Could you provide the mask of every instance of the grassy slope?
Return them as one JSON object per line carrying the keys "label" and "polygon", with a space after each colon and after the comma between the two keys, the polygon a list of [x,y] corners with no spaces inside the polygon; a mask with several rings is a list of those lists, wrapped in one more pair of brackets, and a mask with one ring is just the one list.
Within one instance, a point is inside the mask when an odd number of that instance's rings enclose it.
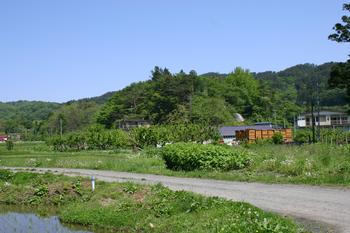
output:
{"label": "grassy slope", "polygon": [[256,153],[253,159],[253,163],[249,168],[241,170],[225,172],[215,171],[195,171],[189,172],[167,170],[162,159],[154,157],[148,157],[143,153],[133,153],[130,151],[115,152],[111,151],[63,152],[52,152],[43,144],[16,144],[14,150],[10,152],[6,151],[4,144],[0,144],[0,166],[18,166],[51,167],[82,168],[157,174],[176,176],[193,177],[200,177],[229,180],[250,181],[256,181],[270,183],[290,183],[324,185],[339,185],[350,186],[350,146],[311,145],[298,146],[252,145],[248,149]]}
{"label": "grassy slope", "polygon": [[138,185],[130,183],[111,183],[97,182],[95,192],[91,193],[89,180],[81,178],[73,178],[48,174],[17,173],[15,174],[0,169],[0,204],[23,205],[35,206],[40,209],[57,208],[57,213],[63,222],[86,225],[103,231],[120,232],[287,232],[301,232],[301,229],[288,219],[274,214],[265,212],[248,204],[228,201],[218,198],[209,198],[182,191],[172,191],[160,185],[150,186]]}

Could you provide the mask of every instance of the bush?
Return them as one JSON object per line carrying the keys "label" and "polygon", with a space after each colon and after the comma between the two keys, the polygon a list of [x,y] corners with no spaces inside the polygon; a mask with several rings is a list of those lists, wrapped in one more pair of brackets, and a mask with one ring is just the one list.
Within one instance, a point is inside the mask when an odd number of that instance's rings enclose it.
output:
{"label": "bush", "polygon": [[197,142],[201,143],[205,141],[210,141],[214,142],[219,140],[220,136],[217,128],[208,126],[203,124],[175,124],[173,125],[156,125],[149,127],[142,127],[134,128],[131,132],[131,138],[133,142],[134,148],[142,149],[146,147],[153,146],[163,146],[167,143],[182,142]]}
{"label": "bush", "polygon": [[64,135],[63,137],[57,136],[53,137],[48,140],[47,144],[52,146],[55,151],[66,151],[70,150],[74,151],[89,150],[106,150],[119,149],[126,148],[130,146],[129,137],[127,133],[121,130],[107,130],[101,127],[94,126],[83,132],[76,132]]}
{"label": "bush", "polygon": [[165,146],[161,151],[161,155],[165,162],[167,168],[177,170],[184,170],[188,171],[198,169],[212,169],[225,170],[240,169],[245,167],[249,165],[251,160],[250,157],[250,153],[244,150],[240,150],[236,148],[230,148],[222,146],[210,145],[197,144],[191,143],[176,143]]}
{"label": "bush", "polygon": [[67,150],[68,148],[67,142],[66,141],[64,137],[56,136],[52,137],[47,141],[47,144],[53,147],[53,150],[62,152]]}
{"label": "bush", "polygon": [[309,141],[311,138],[311,131],[309,130],[298,130],[294,131],[294,142],[299,143],[305,143],[309,142]]}
{"label": "bush", "polygon": [[13,150],[14,144],[12,140],[7,140],[6,142],[6,146],[7,150],[10,150],[8,151]]}
{"label": "bush", "polygon": [[11,171],[5,170],[0,170],[0,181],[9,181],[14,175]]}
{"label": "bush", "polygon": [[140,149],[151,146],[157,146],[158,140],[157,129],[154,125],[153,127],[138,127],[134,128],[131,132],[131,137],[133,141],[134,147]]}
{"label": "bush", "polygon": [[283,144],[284,141],[283,136],[280,132],[275,133],[272,137],[272,142],[275,144]]}

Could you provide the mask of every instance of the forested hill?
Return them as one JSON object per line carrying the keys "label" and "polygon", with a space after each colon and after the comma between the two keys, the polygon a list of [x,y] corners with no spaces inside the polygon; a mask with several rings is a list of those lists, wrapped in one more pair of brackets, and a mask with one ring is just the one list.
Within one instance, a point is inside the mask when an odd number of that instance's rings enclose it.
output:
{"label": "forested hill", "polygon": [[116,92],[117,91],[110,91],[112,92],[108,92],[100,96],[93,97],[87,98],[85,98],[77,100],[68,101],[67,104],[70,104],[74,102],[95,102],[97,104],[103,104],[107,102]]}
{"label": "forested hill", "polygon": [[[57,128],[57,120],[61,115],[66,116],[66,126],[73,130],[79,129],[94,122],[95,118],[94,117],[100,106],[106,103],[107,101],[115,92],[108,92],[100,96],[69,101],[65,103],[60,103],[40,101],[26,101],[0,102],[0,134],[6,132],[15,132],[22,131],[26,129],[36,129],[44,127],[50,127]],[[72,117],[68,117],[69,114]]]}
{"label": "forested hill", "polygon": [[[328,89],[328,81],[331,69],[336,63],[326,63],[318,66],[310,64],[297,65],[286,69],[282,71],[278,72],[269,72],[255,73],[254,75],[256,79],[261,80],[267,83],[274,90],[285,90],[289,88],[295,87],[298,94],[297,103],[301,106],[307,99],[307,95],[311,95],[312,87],[316,86],[318,81],[320,88],[319,86],[320,104],[325,108],[329,107],[338,108],[335,106],[343,106],[347,104],[346,95],[345,89]],[[310,84],[311,90],[308,87]],[[306,90],[306,93],[303,91]]]}
{"label": "forested hill", "polygon": [[[257,73],[252,73],[255,78],[260,81],[266,82],[272,89],[277,91],[282,90],[282,91],[287,89],[293,85],[298,93],[298,104],[303,104],[305,97],[303,97],[303,87],[308,79],[315,78],[316,83],[319,78],[320,88],[320,100],[322,106],[326,108],[334,108],[336,109],[343,106],[347,104],[346,95],[345,89],[329,89],[327,84],[331,67],[337,63],[330,62],[318,66],[310,64],[302,64],[294,66],[278,72],[270,71],[263,72]],[[200,76],[207,77],[220,77],[224,78],[228,76],[226,74],[211,72],[210,73],[206,73]]]}
{"label": "forested hill", "polygon": [[60,108],[60,104],[56,103],[39,101],[18,101],[14,102],[8,102],[6,103],[0,102],[0,132],[5,131],[5,126],[8,131],[19,131],[19,128],[31,128],[34,122],[48,119],[49,115]]}
{"label": "forested hill", "polygon": [[144,82],[134,83],[119,91],[107,93],[101,96],[72,101],[62,104],[37,101],[22,101],[7,103],[0,103],[0,132],[20,132],[26,129],[30,129],[34,132],[49,131],[54,133],[58,131],[59,119],[63,119],[64,132],[79,130],[91,124],[98,122],[112,128],[116,121],[123,119],[147,119],[154,123],[193,122],[202,122],[214,125],[229,124],[236,124],[234,117],[235,113],[240,113],[249,121],[263,121],[292,122],[295,115],[307,109],[311,102],[315,100],[317,91],[317,83],[319,83],[320,102],[323,108],[345,109],[346,99],[345,89],[327,89],[327,82],[331,68],[334,63],[327,63],[319,66],[309,64],[297,65],[278,72],[271,71],[259,73],[253,73],[239,68],[230,74],[208,73],[198,76],[195,71],[172,73],[168,70],[157,67],[153,70],[151,79]]}
{"label": "forested hill", "polygon": [[203,122],[216,125],[237,123],[233,117],[235,113],[239,113],[251,121],[272,121],[278,123],[293,122],[294,116],[304,111],[308,111],[311,104],[320,100],[320,104],[324,109],[345,110],[346,100],[346,92],[342,89],[329,89],[327,84],[332,66],[336,63],[326,63],[321,65],[306,64],[294,66],[279,72],[271,72],[253,73],[239,68],[229,74],[223,74],[211,72],[198,76],[194,70],[187,74],[181,71],[175,74],[166,69],[155,68],[150,81],[135,83],[116,93],[111,98],[98,114],[97,121],[109,127],[113,126],[116,120],[138,118],[149,120],[156,124],[170,123],[180,121]]}

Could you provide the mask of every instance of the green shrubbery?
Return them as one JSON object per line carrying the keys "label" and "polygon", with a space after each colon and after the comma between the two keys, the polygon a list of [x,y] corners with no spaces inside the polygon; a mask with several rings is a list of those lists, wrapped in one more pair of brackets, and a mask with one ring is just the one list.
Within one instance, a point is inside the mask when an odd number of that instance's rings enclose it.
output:
{"label": "green shrubbery", "polygon": [[163,146],[167,143],[180,142],[202,142],[210,140],[214,142],[218,140],[219,136],[217,129],[209,126],[194,124],[181,124],[177,125],[166,125],[162,126],[140,127],[135,128],[129,132],[116,129],[107,130],[101,126],[93,126],[82,132],[77,132],[66,134],[62,136],[54,136],[48,140],[48,145],[52,146],[55,151],[65,151],[98,150],[102,150],[126,148],[143,149],[149,147]]}
{"label": "green shrubbery", "polygon": [[248,166],[251,160],[249,152],[235,148],[230,148],[222,146],[210,145],[197,144],[191,143],[175,143],[177,144],[166,145],[161,151],[162,158],[164,159],[167,167],[171,169],[178,170],[183,170],[210,169],[227,170],[236,169],[240,169]]}
{"label": "green shrubbery", "polygon": [[7,140],[6,142],[6,146],[7,150],[10,150],[8,151],[13,150],[14,146],[14,142],[11,140]]}
{"label": "green shrubbery", "polygon": [[67,151],[71,150],[75,151],[86,150],[105,150],[118,149],[125,148],[130,146],[130,142],[129,137],[127,133],[121,130],[107,130],[98,126],[94,126],[83,132],[78,132],[67,134],[63,136],[57,136],[53,137],[48,140],[48,144],[52,146],[54,150],[59,151]]}
{"label": "green shrubbery", "polygon": [[[339,129],[324,128],[320,130],[320,135],[319,142],[327,144],[346,144],[350,143],[350,132],[340,129]],[[295,131],[294,132],[294,139],[293,137],[294,142],[301,143],[311,143],[312,139],[312,130],[310,129],[299,129]],[[315,134],[316,138],[317,136],[317,128]]]}
{"label": "green shrubbery", "polygon": [[283,136],[282,133],[279,132],[275,133],[272,137],[272,142],[275,144],[283,144],[284,142]]}
{"label": "green shrubbery", "polygon": [[133,140],[134,145],[138,148],[144,148],[150,146],[156,146],[158,145],[163,146],[167,143],[184,142],[197,142],[201,143],[210,140],[214,142],[220,138],[218,130],[216,127],[212,127],[200,124],[178,124],[174,125],[167,125],[153,126],[146,128],[143,127],[139,128],[134,128],[131,132],[131,137]]}
{"label": "green shrubbery", "polygon": [[294,132],[294,142],[299,143],[306,143],[310,141],[312,136],[311,131],[309,130],[297,130],[295,131]]}

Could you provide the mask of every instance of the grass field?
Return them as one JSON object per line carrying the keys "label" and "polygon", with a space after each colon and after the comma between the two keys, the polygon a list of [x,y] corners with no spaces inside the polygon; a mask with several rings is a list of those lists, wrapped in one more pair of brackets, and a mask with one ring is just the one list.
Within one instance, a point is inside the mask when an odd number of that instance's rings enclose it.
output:
{"label": "grass field", "polygon": [[26,205],[45,213],[45,210],[54,210],[64,223],[78,224],[86,226],[97,232],[234,232],[270,232],[299,233],[304,231],[291,220],[287,218],[263,211],[249,204],[229,201],[213,197],[206,197],[183,191],[172,191],[160,185],[149,186],[130,183],[113,183],[97,182],[95,192],[91,192],[90,181],[79,177],[74,178],[49,174],[13,173],[0,169],[0,204],[9,206],[13,205],[20,206]]}
{"label": "grass field", "polygon": [[191,177],[199,177],[228,180],[247,181],[253,181],[269,183],[287,183],[321,185],[335,185],[350,186],[350,146],[334,146],[320,144],[296,146],[286,145],[249,145],[246,149],[254,152],[253,161],[249,167],[244,169],[224,172],[211,170],[212,171],[193,171],[189,172],[179,171],[173,171],[166,168],[162,159],[156,156],[150,156],[144,152],[135,153],[129,150],[121,151],[93,151],[71,152],[53,152],[43,143],[16,143],[12,151],[7,151],[4,144],[0,144],[0,166],[22,166],[39,167],[82,168],[119,171],[158,174],[174,176]]}

